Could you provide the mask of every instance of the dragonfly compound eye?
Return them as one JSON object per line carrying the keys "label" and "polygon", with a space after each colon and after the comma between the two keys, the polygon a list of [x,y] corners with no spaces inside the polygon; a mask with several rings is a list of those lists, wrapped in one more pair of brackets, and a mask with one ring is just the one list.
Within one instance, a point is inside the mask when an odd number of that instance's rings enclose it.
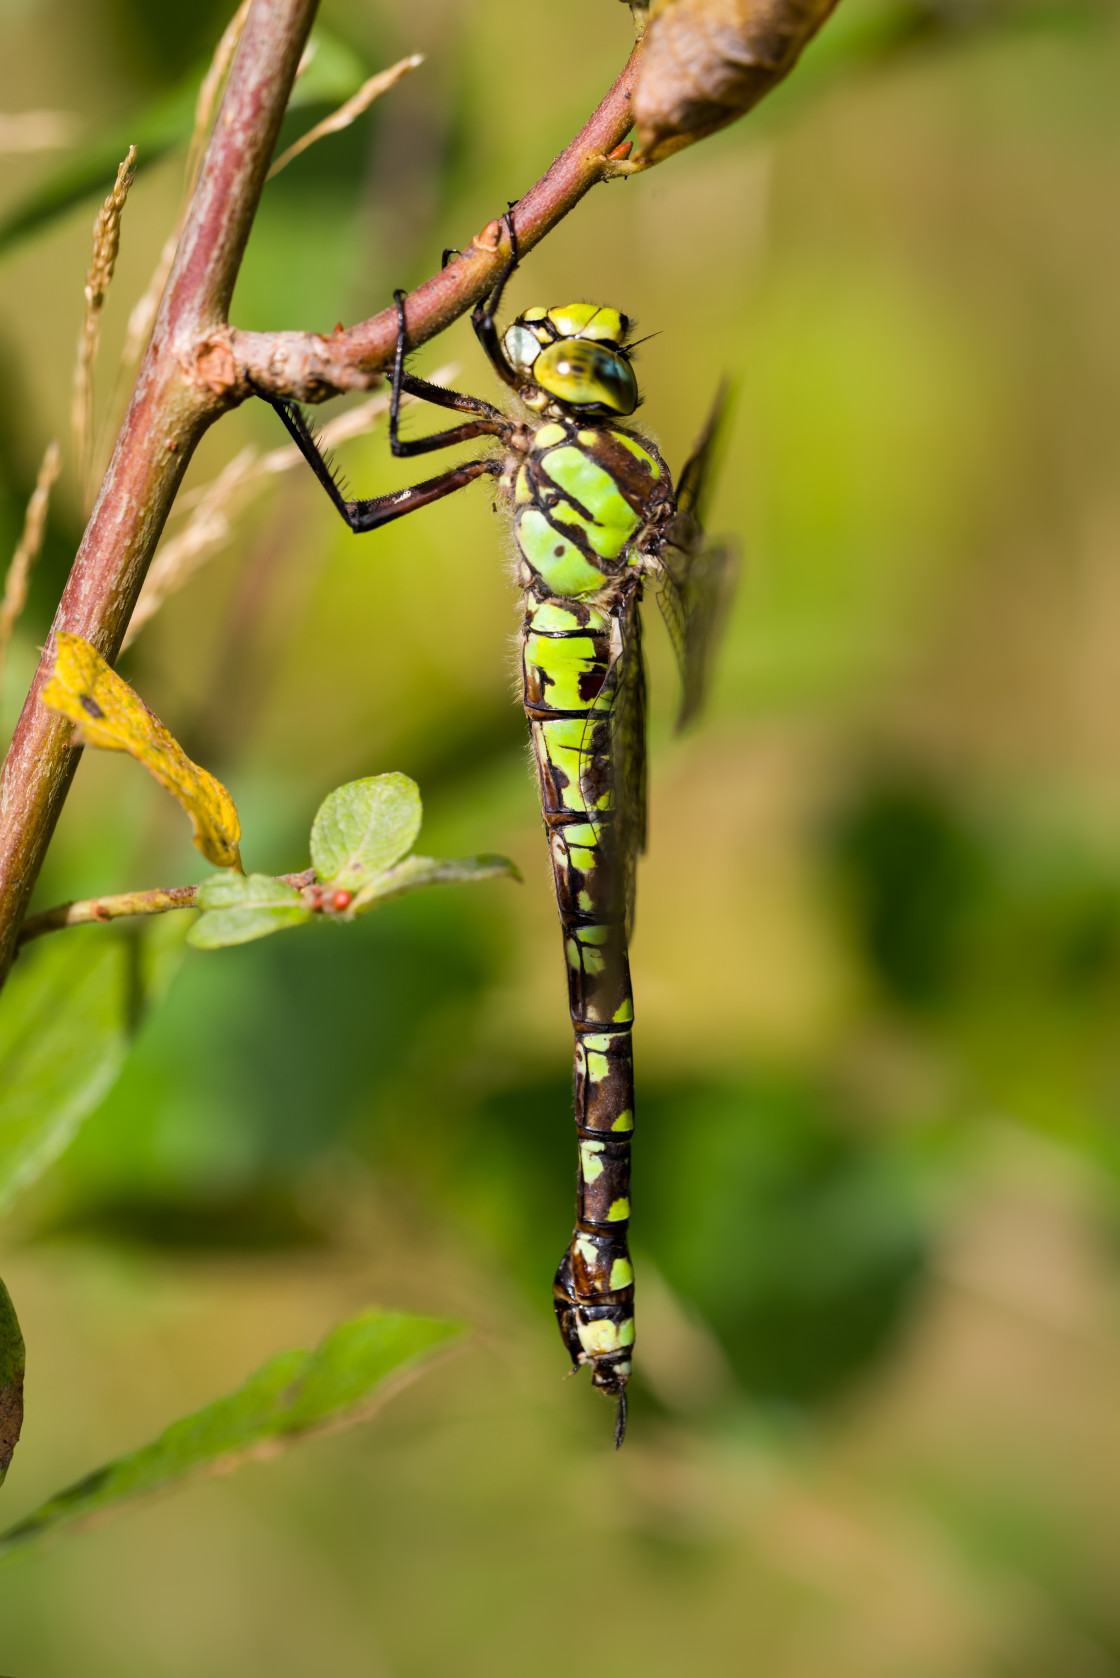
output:
{"label": "dragonfly compound eye", "polygon": [[532,374],[533,381],[549,394],[567,405],[577,408],[602,408],[619,415],[628,415],[634,412],[638,399],[637,383],[629,361],[616,348],[584,339],[561,339],[541,350],[536,359]]}
{"label": "dragonfly compound eye", "polygon": [[508,362],[518,372],[528,377],[532,376],[533,365],[541,350],[540,340],[529,328],[519,322],[515,322],[506,331],[503,338],[503,349]]}

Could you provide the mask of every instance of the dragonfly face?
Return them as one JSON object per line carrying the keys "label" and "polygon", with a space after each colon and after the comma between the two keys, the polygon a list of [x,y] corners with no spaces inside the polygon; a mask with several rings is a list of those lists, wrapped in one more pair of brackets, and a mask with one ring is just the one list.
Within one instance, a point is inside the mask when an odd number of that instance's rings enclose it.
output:
{"label": "dragonfly face", "polygon": [[520,397],[533,409],[582,417],[621,417],[631,415],[638,405],[638,388],[626,345],[630,322],[619,311],[595,304],[577,304],[547,309],[537,307],[527,310],[512,323],[501,340],[505,356],[518,381]]}

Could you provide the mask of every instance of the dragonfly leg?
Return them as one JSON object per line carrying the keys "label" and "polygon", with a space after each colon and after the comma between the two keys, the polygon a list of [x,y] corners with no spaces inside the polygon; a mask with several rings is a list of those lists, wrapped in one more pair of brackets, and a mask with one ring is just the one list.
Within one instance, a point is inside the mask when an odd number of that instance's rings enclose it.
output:
{"label": "dragonfly leg", "polygon": [[501,470],[500,460],[488,458],[465,462],[434,478],[397,492],[364,500],[351,500],[346,497],[335,473],[297,405],[279,398],[268,397],[339,514],[355,534],[369,531],[454,492],[486,473],[497,476]]}
{"label": "dragonfly leg", "polygon": [[356,534],[370,531],[459,490],[484,474],[499,475],[502,469],[502,462],[493,458],[480,458],[454,467],[434,478],[384,496],[346,503],[343,517]]}
{"label": "dragonfly leg", "polygon": [[264,394],[264,398],[273,406],[317,478],[341,516],[349,522],[348,505],[335,471],[297,404],[286,399]]}
{"label": "dragonfly leg", "polygon": [[[502,436],[509,430],[509,423],[499,411],[479,399],[435,385],[406,372],[404,366],[407,332],[404,291],[398,290],[394,294],[398,318],[398,332],[392,379],[389,430],[390,448],[395,457],[410,457],[447,447],[485,435]],[[460,425],[414,440],[402,440],[399,435],[401,395],[405,391],[436,405],[471,414],[475,418]]]}
{"label": "dragonfly leg", "polygon": [[503,291],[520,260],[519,242],[514,225],[511,205],[504,218],[510,241],[510,255],[492,291],[487,298],[476,306],[471,317],[474,332],[489,361],[503,382],[515,389],[519,388],[521,381],[505,357],[496,323],[496,319]]}

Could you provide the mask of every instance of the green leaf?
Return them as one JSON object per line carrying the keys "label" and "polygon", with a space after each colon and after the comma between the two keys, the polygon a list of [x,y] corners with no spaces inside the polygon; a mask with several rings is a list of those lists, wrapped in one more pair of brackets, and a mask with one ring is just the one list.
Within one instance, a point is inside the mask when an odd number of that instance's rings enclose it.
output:
{"label": "green leaf", "polygon": [[85,1118],[96,1108],[118,1075],[125,1056],[132,1003],[128,964],[130,943],[92,929],[90,934],[67,932],[64,938],[22,955],[0,1002],[0,1211],[7,1207],[64,1150]]}
{"label": "green leaf", "polygon": [[411,856],[367,882],[350,905],[351,913],[360,913],[387,899],[428,886],[447,883],[469,883],[501,877],[511,878],[520,881],[522,877],[515,864],[501,855],[484,855],[454,859],[435,859]]}
{"label": "green leaf", "polygon": [[25,1365],[25,1349],[14,1307],[4,1283],[0,1279],[0,1486],[4,1480],[20,1435],[23,1417],[23,1385]]}
{"label": "green leaf", "polygon": [[310,842],[312,862],[322,882],[356,889],[391,866],[409,851],[419,832],[423,815],[419,788],[405,775],[393,772],[349,783],[333,791],[320,807],[313,824]]}
{"label": "green leaf", "polygon": [[186,940],[198,949],[214,949],[252,941],[287,927],[305,922],[311,916],[298,891],[280,879],[262,874],[240,875],[228,873],[212,877],[200,886],[199,903],[204,912],[190,929]]}
{"label": "green leaf", "polygon": [[462,1334],[461,1324],[372,1309],[333,1330],[314,1351],[289,1351],[270,1359],[237,1391],[174,1423],[152,1443],[105,1466],[48,1500],[37,1510],[0,1535],[0,1556],[30,1543],[61,1526],[116,1512],[124,1501],[170,1487],[185,1478],[224,1473],[246,1461],[272,1455],[308,1434],[355,1424],[368,1417],[375,1405],[417,1373],[425,1361]]}

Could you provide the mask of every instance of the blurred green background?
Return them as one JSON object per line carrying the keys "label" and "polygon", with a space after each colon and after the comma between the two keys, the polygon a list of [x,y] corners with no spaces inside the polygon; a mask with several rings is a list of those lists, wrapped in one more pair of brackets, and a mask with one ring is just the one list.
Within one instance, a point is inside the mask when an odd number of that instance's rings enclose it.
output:
{"label": "blurred green background", "polygon": [[[482,488],[355,542],[307,476],[285,478],[236,518],[233,539],[141,634],[121,670],[240,805],[248,867],[302,868],[313,809],[340,780],[397,768],[421,784],[427,852],[506,851],[526,879],[405,899],[347,930],[323,925],[222,954],[187,953],[111,1095],[0,1236],[0,1264],[29,1341],[28,1423],[4,1492],[4,1521],[370,1301],[466,1318],[474,1339],[365,1427],[170,1499],[0,1571],[0,1667],[13,1678],[479,1678],[607,1665],[622,1678],[761,1672],[776,1678],[1092,1678],[1120,1672],[1120,479],[1118,18],[1110,9],[1058,12],[1033,29],[1009,0],[992,29],[898,32],[895,52],[858,50],[887,0],[846,0],[799,74],[758,114],[649,175],[596,190],[524,264],[509,307],[601,298],[639,319],[645,426],[679,466],[722,374],[739,379],[738,411],[711,522],[742,543],[744,571],[704,725],[674,739],[672,659],[652,625],[652,826],[634,950],[639,1117],[635,1164],[640,1353],[630,1440],[616,1458],[608,1409],[564,1374],[549,1285],[572,1222],[571,1046],[554,906],[513,679],[508,539]],[[349,132],[312,148],[269,187],[232,308],[238,326],[327,329],[372,313],[528,187],[585,118],[628,51],[629,13],[609,0],[332,1],[321,22],[366,74],[416,49],[428,62]],[[71,150],[3,156],[3,207],[201,73],[228,9],[126,0],[6,0],[0,11],[0,109],[69,112]],[[0,551],[10,550],[46,439],[65,438],[93,199],[13,250],[0,267]],[[184,820],[132,762],[86,753],[35,902],[202,878]],[[141,175],[129,200],[99,369],[99,421],[112,436],[124,327],[177,213],[181,152]],[[70,471],[8,669],[3,724],[11,728],[84,522]],[[281,443],[275,417],[255,406],[222,421],[200,448],[188,485],[206,482],[243,446]],[[463,322],[416,358],[487,396],[494,386]],[[409,481],[378,430],[342,457],[359,494]],[[326,111],[292,114],[287,139]]]}

